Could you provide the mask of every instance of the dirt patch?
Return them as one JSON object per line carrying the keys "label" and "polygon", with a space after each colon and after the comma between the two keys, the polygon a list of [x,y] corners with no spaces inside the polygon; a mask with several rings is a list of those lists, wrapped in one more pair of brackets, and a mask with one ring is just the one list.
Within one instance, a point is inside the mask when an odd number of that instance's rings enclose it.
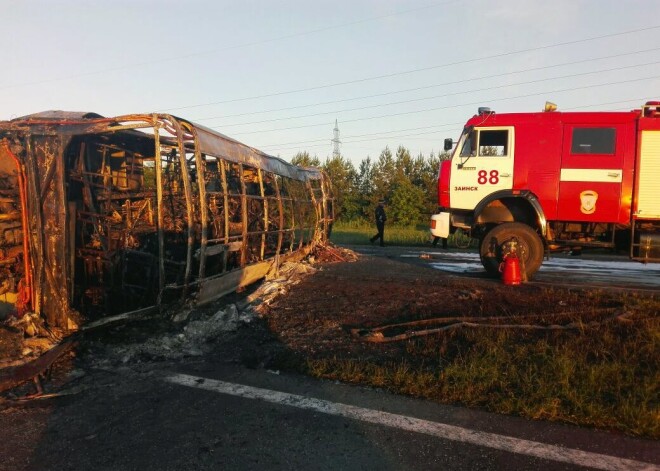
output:
{"label": "dirt patch", "polygon": [[23,332],[8,325],[0,325],[0,365],[20,359],[22,355],[24,336]]}
{"label": "dirt patch", "polygon": [[496,317],[500,320],[510,318],[544,319],[546,324],[576,315],[588,317],[590,313],[596,314],[623,306],[620,301],[601,292],[577,290],[560,290],[530,285],[508,287],[496,280],[458,278],[432,269],[376,257],[364,256],[351,263],[324,263],[315,275],[307,277],[268,307],[266,317],[271,329],[285,345],[292,350],[313,358],[348,356],[386,361],[399,356],[406,348],[405,343],[394,345],[375,345],[363,342],[351,335],[351,330],[426,319],[469,316],[487,318]]}
{"label": "dirt patch", "polygon": [[532,284],[510,287],[497,280],[453,276],[421,265],[372,256],[362,256],[352,263],[320,263],[314,276],[308,276],[262,310],[266,323],[288,355],[280,358],[297,360],[292,364],[274,362],[275,367],[295,367],[313,376],[362,384],[445,403],[458,404],[496,412],[622,431],[638,436],[659,437],[657,422],[657,365],[660,360],[657,336],[660,331],[660,302],[653,295],[588,288],[571,288]]}

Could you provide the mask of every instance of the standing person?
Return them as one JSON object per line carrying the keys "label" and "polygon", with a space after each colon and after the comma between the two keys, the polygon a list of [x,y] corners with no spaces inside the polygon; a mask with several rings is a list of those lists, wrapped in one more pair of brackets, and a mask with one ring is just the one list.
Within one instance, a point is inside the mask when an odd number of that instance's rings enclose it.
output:
{"label": "standing person", "polygon": [[373,243],[380,238],[380,246],[384,246],[384,232],[385,222],[387,218],[384,208],[385,200],[379,200],[377,208],[376,206],[375,215],[376,225],[378,233],[371,238],[370,239],[371,243]]}

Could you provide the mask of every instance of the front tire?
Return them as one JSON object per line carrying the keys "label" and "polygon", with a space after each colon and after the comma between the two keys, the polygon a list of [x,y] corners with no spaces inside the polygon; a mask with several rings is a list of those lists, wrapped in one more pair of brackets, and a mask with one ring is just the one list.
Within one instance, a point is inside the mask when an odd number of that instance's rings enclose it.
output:
{"label": "front tire", "polygon": [[499,267],[503,257],[503,245],[515,237],[518,242],[518,254],[525,269],[527,277],[530,278],[536,273],[542,264],[544,253],[544,248],[543,243],[538,233],[531,227],[523,223],[514,222],[512,223],[503,223],[496,226],[486,233],[481,240],[480,247],[480,256],[482,264],[490,276],[496,277],[500,277]]}

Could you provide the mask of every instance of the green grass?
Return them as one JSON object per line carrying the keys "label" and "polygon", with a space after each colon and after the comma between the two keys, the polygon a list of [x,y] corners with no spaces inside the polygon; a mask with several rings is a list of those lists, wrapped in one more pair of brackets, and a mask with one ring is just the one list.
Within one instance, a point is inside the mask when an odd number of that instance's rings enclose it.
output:
{"label": "green grass", "polygon": [[[580,326],[578,330],[542,331],[480,329],[460,329],[392,344],[375,345],[375,349],[309,354],[300,358],[299,369],[313,376],[383,388],[394,392],[446,403],[485,409],[493,412],[621,431],[631,435],[660,439],[660,299],[654,296],[549,288],[536,294],[550,309],[567,310],[558,306],[578,306],[576,317],[551,319],[550,323],[578,322]],[[341,223],[334,226],[331,241],[348,244],[366,244],[376,229],[367,223]],[[401,228],[386,226],[385,238],[388,245],[428,245],[430,238],[427,226]],[[599,314],[598,308],[616,308],[618,312],[632,313],[629,318],[602,323],[593,322]]]}
{"label": "green grass", "polygon": [[[421,246],[428,245],[433,239],[430,233],[429,225],[422,224],[415,226],[399,226],[390,224],[386,224],[384,234],[386,245],[403,246]],[[369,244],[369,238],[376,234],[376,230],[375,223],[371,224],[364,221],[355,221],[353,222],[338,222],[334,224],[330,240],[335,244],[358,245]],[[465,246],[469,240],[463,234],[454,234],[449,237],[448,242],[449,246]]]}
{"label": "green grass", "polygon": [[615,321],[599,325],[585,323],[580,330],[538,332],[511,330],[465,329],[411,340],[401,347],[406,351],[399,360],[379,361],[375,358],[335,357],[307,360],[306,371],[314,376],[384,388],[399,393],[435,400],[443,403],[467,405],[495,412],[623,431],[633,435],[660,439],[660,318],[657,314],[660,304],[657,300],[645,300],[628,297],[627,306],[637,312],[628,321]]}

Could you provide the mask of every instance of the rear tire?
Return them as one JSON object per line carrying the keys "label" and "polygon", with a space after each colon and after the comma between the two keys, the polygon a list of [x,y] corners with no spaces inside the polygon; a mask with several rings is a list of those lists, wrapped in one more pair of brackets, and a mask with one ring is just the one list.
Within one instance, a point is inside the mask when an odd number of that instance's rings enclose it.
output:
{"label": "rear tire", "polygon": [[503,244],[515,237],[518,242],[518,255],[523,263],[520,267],[524,266],[528,279],[532,277],[540,267],[543,261],[544,251],[543,243],[538,233],[531,227],[523,223],[503,223],[496,226],[486,233],[480,243],[480,257],[482,264],[490,276],[495,277],[500,277],[499,267],[503,257]]}

